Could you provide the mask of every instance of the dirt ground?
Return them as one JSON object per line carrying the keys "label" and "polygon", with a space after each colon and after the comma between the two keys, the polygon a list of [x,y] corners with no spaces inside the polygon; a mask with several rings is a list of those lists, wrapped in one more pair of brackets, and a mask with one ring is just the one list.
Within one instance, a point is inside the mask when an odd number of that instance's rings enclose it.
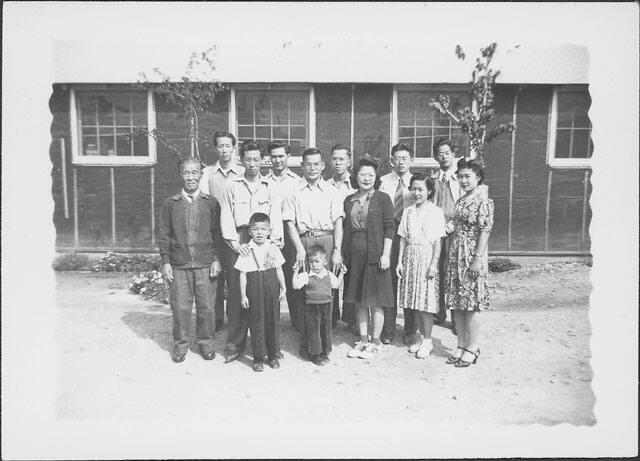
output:
{"label": "dirt ground", "polygon": [[194,346],[184,362],[176,365],[170,360],[171,318],[168,306],[146,301],[126,290],[132,274],[56,273],[57,289],[59,368],[58,417],[62,420],[151,420],[159,418],[187,418],[195,414],[216,414],[216,419],[239,422],[251,414],[268,415],[273,421],[359,421],[373,417],[391,421],[447,422],[552,425],[565,422],[577,425],[595,425],[589,342],[591,329],[588,318],[589,268],[581,262],[557,261],[553,263],[528,265],[514,271],[491,275],[493,309],[482,313],[481,354],[477,364],[462,370],[445,364],[445,359],[456,347],[456,338],[447,328],[434,327],[435,353],[426,360],[417,360],[401,342],[402,315],[398,319],[397,341],[371,360],[351,359],[346,356],[353,338],[344,324],[339,323],[330,364],[321,368],[298,358],[298,339],[285,312],[281,315],[283,358],[280,370],[265,369],[261,374],[251,372],[250,349],[244,359],[225,365],[222,359],[226,328],[216,338],[217,358],[209,363],[196,354]]}

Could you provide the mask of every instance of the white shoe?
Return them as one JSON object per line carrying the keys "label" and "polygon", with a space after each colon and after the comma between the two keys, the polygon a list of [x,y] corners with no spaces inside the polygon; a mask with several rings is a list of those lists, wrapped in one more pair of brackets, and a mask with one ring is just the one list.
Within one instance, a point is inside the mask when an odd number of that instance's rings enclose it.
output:
{"label": "white shoe", "polygon": [[416,358],[422,359],[426,359],[431,353],[433,350],[433,346],[432,341],[428,340],[424,340],[422,343],[421,347],[419,349],[416,353]]}
{"label": "white shoe", "polygon": [[366,343],[362,341],[357,341],[354,346],[353,349],[350,350],[347,355],[349,358],[353,358],[360,357],[360,353],[362,353],[366,348],[368,343]]}
{"label": "white shoe", "polygon": [[416,353],[421,348],[424,341],[422,337],[420,337],[417,341],[411,344],[408,350],[409,353]]}
{"label": "white shoe", "polygon": [[368,359],[377,354],[381,352],[382,352],[383,348],[382,344],[377,345],[373,343],[368,343],[365,349],[359,353],[358,357],[362,359]]}

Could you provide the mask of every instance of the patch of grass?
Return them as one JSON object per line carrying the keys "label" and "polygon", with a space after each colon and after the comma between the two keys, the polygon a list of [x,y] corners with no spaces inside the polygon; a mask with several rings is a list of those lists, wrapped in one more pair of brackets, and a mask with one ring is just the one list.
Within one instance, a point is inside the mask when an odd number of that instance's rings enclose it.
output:
{"label": "patch of grass", "polygon": [[488,260],[488,267],[489,271],[495,273],[504,272],[516,269],[521,268],[520,264],[514,262],[508,258],[503,258],[498,257]]}
{"label": "patch of grass", "polygon": [[84,254],[80,254],[73,252],[58,255],[53,261],[52,266],[55,271],[86,271],[91,270],[91,265],[89,257]]}
{"label": "patch of grass", "polygon": [[142,272],[160,269],[160,257],[157,255],[126,255],[112,252],[108,252],[106,255],[102,256],[91,269],[96,272]]}

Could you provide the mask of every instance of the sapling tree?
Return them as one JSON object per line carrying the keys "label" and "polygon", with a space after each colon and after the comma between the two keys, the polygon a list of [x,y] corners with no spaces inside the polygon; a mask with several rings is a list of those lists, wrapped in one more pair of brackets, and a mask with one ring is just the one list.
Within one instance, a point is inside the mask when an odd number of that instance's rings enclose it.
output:
{"label": "sapling tree", "polygon": [[[476,58],[476,63],[472,75],[469,91],[471,98],[471,107],[464,107],[453,112],[450,109],[450,99],[448,95],[440,95],[435,99],[430,99],[430,105],[442,114],[447,116],[457,124],[463,133],[468,136],[472,155],[483,165],[485,146],[499,135],[512,132],[516,129],[514,123],[501,124],[491,129],[486,128],[495,115],[494,106],[494,89],[496,80],[501,72],[490,67],[497,47],[495,42],[480,50],[480,57]],[[466,56],[461,46],[457,44],[455,51],[457,59],[464,60]]]}
{"label": "sapling tree", "polygon": [[[152,79],[142,72],[137,84],[143,88],[153,90],[154,94],[180,110],[179,117],[185,118],[186,126],[186,138],[189,142],[190,156],[200,158],[200,145],[207,147],[212,144],[212,134],[202,136],[200,131],[199,120],[202,115],[212,111],[214,101],[219,92],[226,90],[226,86],[215,78],[215,67],[213,59],[215,47],[211,47],[201,53],[193,52],[188,61],[184,75],[177,80],[173,80],[157,67],[152,70]],[[156,129],[149,131],[145,129],[138,129],[139,134],[152,136],[156,141],[177,155],[183,154],[180,146],[170,142],[167,134],[164,130]]]}

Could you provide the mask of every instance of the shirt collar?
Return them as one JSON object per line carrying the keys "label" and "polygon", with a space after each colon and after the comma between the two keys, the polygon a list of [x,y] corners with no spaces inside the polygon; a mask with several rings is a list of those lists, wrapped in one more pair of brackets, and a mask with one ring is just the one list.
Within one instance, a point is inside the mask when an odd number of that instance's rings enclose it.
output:
{"label": "shirt collar", "polygon": [[345,183],[350,185],[350,176],[348,172],[344,172],[346,173],[341,178],[337,180],[332,176],[329,181],[334,184],[339,183]]}
{"label": "shirt collar", "polygon": [[283,175],[282,176],[278,176],[274,174],[273,170],[270,170],[266,178],[269,179],[280,182],[285,180],[287,176],[288,177],[296,179],[300,177],[298,176],[294,173],[287,167]]}
{"label": "shirt collar", "polygon": [[214,171],[219,171],[224,175],[229,174],[227,173],[232,172],[237,175],[240,176],[242,175],[239,169],[239,165],[235,162],[235,158],[231,166],[226,170],[227,171],[223,170],[219,161],[216,162],[213,167]]}
{"label": "shirt collar", "polygon": [[319,273],[315,273],[310,271],[309,274],[310,278],[312,276],[319,278],[325,278],[328,272],[327,269],[323,267],[321,271]]}
{"label": "shirt collar", "polygon": [[441,169],[439,171],[439,179],[444,180],[450,180],[457,181],[456,173],[456,169],[454,168],[446,171]]}
{"label": "shirt collar", "polygon": [[[232,180],[239,182],[245,182],[243,183],[248,184],[250,183],[247,179],[244,174]],[[264,176],[260,175],[259,178],[260,178],[258,182],[265,184],[269,184],[268,178]]]}
{"label": "shirt collar", "polygon": [[397,179],[397,180],[402,182],[403,184],[404,185],[409,186],[410,179],[412,175],[412,174],[410,170],[402,176],[398,175],[397,172],[394,171],[393,173]]}
{"label": "shirt collar", "polygon": [[369,200],[375,191],[375,189],[371,189],[365,196],[359,198],[356,192],[351,198],[350,201],[353,202],[358,201],[365,202]]}
{"label": "shirt collar", "polygon": [[[188,201],[188,196],[189,194],[184,189],[181,189],[181,195],[184,199]],[[196,189],[196,191],[194,193],[190,194],[193,200],[194,200],[198,197],[200,193],[199,189]]]}
{"label": "shirt collar", "polygon": [[[320,191],[324,192],[325,191],[325,187],[326,181],[322,178],[320,178],[316,184],[316,185]],[[307,188],[311,189],[310,184],[307,180],[306,178],[302,178],[300,185],[300,190]]]}

